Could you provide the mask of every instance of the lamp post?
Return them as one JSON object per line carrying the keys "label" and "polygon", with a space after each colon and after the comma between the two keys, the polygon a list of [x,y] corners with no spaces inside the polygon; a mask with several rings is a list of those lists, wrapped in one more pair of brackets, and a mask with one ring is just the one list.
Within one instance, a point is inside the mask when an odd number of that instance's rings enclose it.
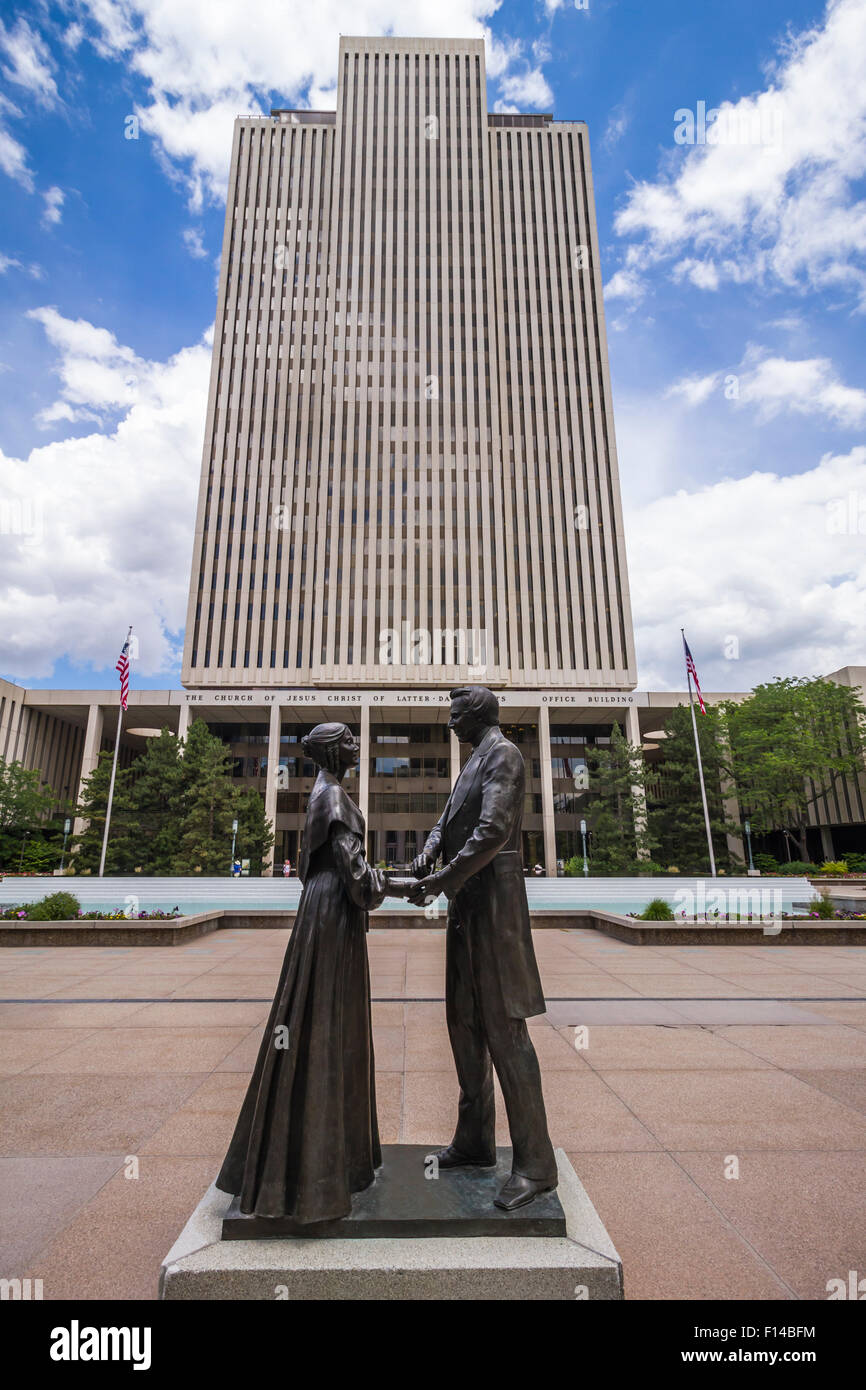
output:
{"label": "lamp post", "polygon": [[236,838],[238,826],[238,820],[233,818],[232,825],[232,844],[231,857],[230,876],[234,875],[235,852],[236,844]]}
{"label": "lamp post", "polygon": [[580,831],[582,839],[583,863],[583,872],[585,876],[588,875],[588,864],[586,846],[586,839],[587,827],[585,819],[581,819],[580,824]]}
{"label": "lamp post", "polygon": [[750,823],[747,819],[744,823],[744,830],[747,842],[749,863],[749,871],[750,873],[754,871],[754,867],[751,842],[751,830]]}
{"label": "lamp post", "polygon": [[19,859],[19,874],[22,870],[23,866],[23,860],[27,842],[30,831],[25,831],[23,835],[20,858]]}
{"label": "lamp post", "polygon": [[63,873],[67,839],[71,826],[71,818],[66,818],[64,822],[64,829],[62,849],[60,865],[60,872]]}

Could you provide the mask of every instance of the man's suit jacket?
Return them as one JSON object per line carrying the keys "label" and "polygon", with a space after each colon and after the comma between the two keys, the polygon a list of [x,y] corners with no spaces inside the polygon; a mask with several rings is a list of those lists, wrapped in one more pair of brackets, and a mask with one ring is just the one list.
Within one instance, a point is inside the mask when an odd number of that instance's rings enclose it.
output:
{"label": "man's suit jacket", "polygon": [[448,921],[470,933],[477,988],[500,990],[508,1016],[522,1019],[544,1012],[545,1005],[533,947],[520,848],[525,780],[524,760],[518,749],[494,725],[483,737],[457,779],[445,809],[425,844],[424,855],[433,863],[441,853],[445,866],[440,884],[451,900]]}

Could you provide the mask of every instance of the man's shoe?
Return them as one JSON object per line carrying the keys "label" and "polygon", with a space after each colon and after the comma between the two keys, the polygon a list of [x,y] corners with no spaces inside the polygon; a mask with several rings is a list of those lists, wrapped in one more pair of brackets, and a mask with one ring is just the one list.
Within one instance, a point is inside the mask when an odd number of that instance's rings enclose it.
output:
{"label": "man's shoe", "polygon": [[436,1158],[439,1169],[446,1169],[469,1166],[488,1167],[494,1167],[496,1162],[495,1156],[488,1158],[471,1157],[463,1154],[452,1145],[448,1145],[431,1156]]}
{"label": "man's shoe", "polygon": [[521,1175],[512,1173],[494,1200],[494,1205],[505,1211],[513,1211],[530,1203],[537,1195],[554,1190],[556,1186],[556,1181],[534,1180]]}

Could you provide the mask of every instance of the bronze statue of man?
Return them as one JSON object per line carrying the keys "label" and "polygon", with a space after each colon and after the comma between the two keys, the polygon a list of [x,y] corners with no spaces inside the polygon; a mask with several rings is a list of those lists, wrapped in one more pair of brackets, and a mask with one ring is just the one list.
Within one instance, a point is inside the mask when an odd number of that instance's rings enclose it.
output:
{"label": "bronze statue of man", "polygon": [[[485,687],[469,686],[452,690],[449,728],[474,750],[456,780],[444,811],[411,869],[420,880],[413,901],[444,893],[449,899],[446,945],[446,1008],[448,1029],[460,1087],[457,1127],[452,1142],[437,1154],[439,1169],[495,1165],[494,1067],[505,1099],[513,1152],[512,1172],[495,1200],[497,1207],[513,1211],[557,1186],[556,1160],[548,1133],[539,1066],[525,1020],[546,1010],[532,941],[521,854],[525,772],[521,751],[500,732],[497,696]],[[445,867],[432,873],[440,854]]]}

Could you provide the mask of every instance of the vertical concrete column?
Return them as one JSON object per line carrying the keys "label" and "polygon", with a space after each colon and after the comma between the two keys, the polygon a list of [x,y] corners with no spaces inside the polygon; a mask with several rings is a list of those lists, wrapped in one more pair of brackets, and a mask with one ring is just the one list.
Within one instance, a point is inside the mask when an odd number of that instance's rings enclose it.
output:
{"label": "vertical concrete column", "polygon": [[178,733],[179,739],[184,740],[187,734],[190,721],[191,707],[187,701],[181,704],[179,712]]}
{"label": "vertical concrete column", "polygon": [[361,711],[360,735],[359,772],[359,808],[364,819],[368,846],[369,844],[369,791],[371,750],[370,745],[370,709],[368,704],[362,704]]}
{"label": "vertical concrete column", "polygon": [[[272,825],[276,836],[276,820],[280,749],[281,708],[279,703],[276,699],[270,707],[270,717],[267,758],[267,770],[265,796],[265,815]],[[272,874],[274,858],[273,846],[263,862],[263,875]]]}
{"label": "vertical concrete column", "polygon": [[820,830],[822,853],[826,861],[835,861],[835,856],[832,832],[829,826],[821,825]]}
{"label": "vertical concrete column", "polygon": [[[104,712],[101,706],[95,704],[89,706],[86,732],[76,799],[80,801],[83,793],[85,780],[97,766],[103,733],[104,719]],[[76,816],[72,833],[77,835],[82,832],[86,821]]]}
{"label": "vertical concrete column", "polygon": [[[542,810],[545,871],[547,876],[557,877],[555,823],[553,797],[552,768],[548,706],[542,703],[539,707],[538,729],[539,739],[540,766],[542,786]],[[528,865],[529,870],[534,866]]]}
{"label": "vertical concrete column", "polygon": [[461,765],[459,740],[454,733],[453,730],[449,730],[450,740],[450,767],[452,788],[459,774]]}
{"label": "vertical concrete column", "polygon": [[[647,827],[647,811],[644,789],[634,784],[631,790],[634,801],[634,816],[636,843],[636,851],[638,859],[647,859],[651,856],[645,842]],[[642,746],[637,705],[629,705],[626,710],[626,736],[629,743],[638,749]]]}

